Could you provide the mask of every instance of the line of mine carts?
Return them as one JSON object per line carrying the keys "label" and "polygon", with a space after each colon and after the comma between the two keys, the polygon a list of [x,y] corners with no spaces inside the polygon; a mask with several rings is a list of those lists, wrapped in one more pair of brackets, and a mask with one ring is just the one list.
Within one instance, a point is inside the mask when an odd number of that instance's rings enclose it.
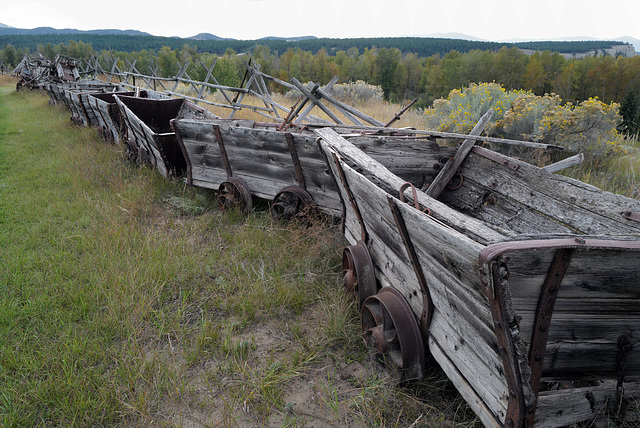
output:
{"label": "line of mine carts", "polygon": [[252,209],[254,199],[268,200],[272,215],[287,220],[317,215],[339,220],[348,245],[343,252],[343,281],[361,308],[363,334],[369,346],[400,373],[405,382],[421,378],[428,364],[439,364],[485,427],[559,427],[605,415],[621,425],[640,418],[637,402],[640,386],[640,201],[602,190],[476,144],[492,111],[488,112],[469,135],[448,146],[436,143],[437,134],[413,129],[297,123],[284,127],[279,124],[221,118],[189,101],[138,88],[129,91],[97,80],[45,84],[52,103],[65,103],[75,123],[96,128],[104,139],[122,145],[131,160],[157,169],[161,175],[215,191],[221,208]]}

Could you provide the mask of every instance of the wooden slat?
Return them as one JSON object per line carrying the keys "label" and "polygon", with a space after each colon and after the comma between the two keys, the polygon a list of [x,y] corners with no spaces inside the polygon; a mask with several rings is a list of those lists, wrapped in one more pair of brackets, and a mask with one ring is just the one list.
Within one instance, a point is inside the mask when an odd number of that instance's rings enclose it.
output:
{"label": "wooden slat", "polygon": [[[426,190],[426,194],[437,199],[447,185],[456,173],[475,144],[476,140],[468,138],[462,142],[454,157],[449,160]],[[470,133],[471,136],[476,136],[483,132],[484,129],[490,120],[493,114],[493,110],[489,109],[479,120]]]}

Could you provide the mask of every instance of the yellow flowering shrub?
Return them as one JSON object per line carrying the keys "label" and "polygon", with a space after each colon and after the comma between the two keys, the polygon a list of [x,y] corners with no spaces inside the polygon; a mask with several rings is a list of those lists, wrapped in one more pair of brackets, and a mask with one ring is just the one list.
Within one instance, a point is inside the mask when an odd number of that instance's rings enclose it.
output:
{"label": "yellow flowering shrub", "polygon": [[435,100],[432,107],[424,111],[426,128],[445,132],[466,133],[470,132],[477,122],[491,107],[494,111],[492,123],[502,118],[505,112],[510,108],[512,101],[525,92],[521,91],[506,91],[502,85],[495,83],[484,83],[476,84],[472,83],[466,88],[452,90],[447,99],[441,99]]}
{"label": "yellow flowering shrub", "polygon": [[423,112],[426,128],[445,132],[468,133],[488,109],[494,109],[494,115],[485,132],[490,136],[531,141],[562,146],[571,152],[581,152],[593,160],[624,151],[620,145],[621,139],[616,129],[621,120],[619,113],[620,105],[616,103],[606,104],[594,97],[575,105],[568,103],[563,104],[561,98],[555,94],[536,95],[528,91],[505,90],[501,85],[494,83],[482,83],[451,91],[448,98],[434,101],[433,106]]}

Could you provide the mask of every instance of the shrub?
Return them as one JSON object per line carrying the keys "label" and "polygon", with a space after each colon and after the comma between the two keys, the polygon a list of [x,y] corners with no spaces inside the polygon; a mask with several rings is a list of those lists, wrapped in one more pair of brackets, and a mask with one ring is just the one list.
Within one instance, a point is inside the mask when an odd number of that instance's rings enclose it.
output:
{"label": "shrub", "polygon": [[489,109],[494,108],[493,123],[501,119],[506,111],[510,108],[511,104],[524,91],[507,91],[498,83],[484,83],[476,84],[472,83],[466,88],[452,90],[447,99],[438,99],[433,102],[433,107],[425,110],[425,121],[427,128],[445,132],[469,133],[478,121]]}
{"label": "shrub", "polygon": [[621,120],[618,103],[606,104],[593,97],[576,105],[569,103],[563,104],[561,98],[555,94],[536,95],[528,91],[515,90],[507,91],[501,85],[494,83],[470,84],[467,88],[452,90],[447,99],[434,100],[433,107],[425,111],[425,121],[427,128],[447,132],[468,133],[487,110],[494,108],[494,115],[485,132],[490,136],[531,141],[562,146],[571,152],[581,152],[591,160],[597,160],[615,153],[623,152],[620,135],[615,129]]}
{"label": "shrub", "polygon": [[[341,84],[337,84],[333,86],[330,92],[333,97],[340,101],[350,104],[355,104],[365,102],[382,102],[383,98],[383,92],[381,87],[379,86],[369,84],[359,79],[358,81]],[[296,90],[290,90],[284,95],[289,99],[296,99],[300,97],[300,92]],[[308,87],[308,83],[303,86]]]}

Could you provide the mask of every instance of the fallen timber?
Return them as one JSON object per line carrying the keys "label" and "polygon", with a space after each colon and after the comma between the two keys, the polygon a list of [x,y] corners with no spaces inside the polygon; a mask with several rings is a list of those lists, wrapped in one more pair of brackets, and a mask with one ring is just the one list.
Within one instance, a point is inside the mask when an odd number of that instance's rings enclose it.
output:
{"label": "fallen timber", "polygon": [[176,138],[175,132],[171,129],[170,120],[178,118],[196,118],[200,120],[216,118],[214,114],[183,99],[158,99],[113,95],[127,129],[126,145],[130,156],[138,162],[148,164],[157,169],[163,177],[183,175],[186,169],[186,160]]}
{"label": "fallen timber", "polygon": [[[640,202],[607,192],[473,145],[442,191],[427,195],[432,183],[408,183],[338,134],[334,129],[317,130],[320,147],[335,178],[344,207],[343,232],[350,243],[343,255],[344,282],[356,293],[362,309],[363,332],[370,345],[398,367],[405,378],[420,378],[429,355],[438,363],[486,427],[557,427],[596,417],[601,411],[623,409],[629,400],[640,397],[640,351],[636,347],[640,331],[640,288],[636,287],[640,271]],[[569,387],[559,391],[558,382]]]}

